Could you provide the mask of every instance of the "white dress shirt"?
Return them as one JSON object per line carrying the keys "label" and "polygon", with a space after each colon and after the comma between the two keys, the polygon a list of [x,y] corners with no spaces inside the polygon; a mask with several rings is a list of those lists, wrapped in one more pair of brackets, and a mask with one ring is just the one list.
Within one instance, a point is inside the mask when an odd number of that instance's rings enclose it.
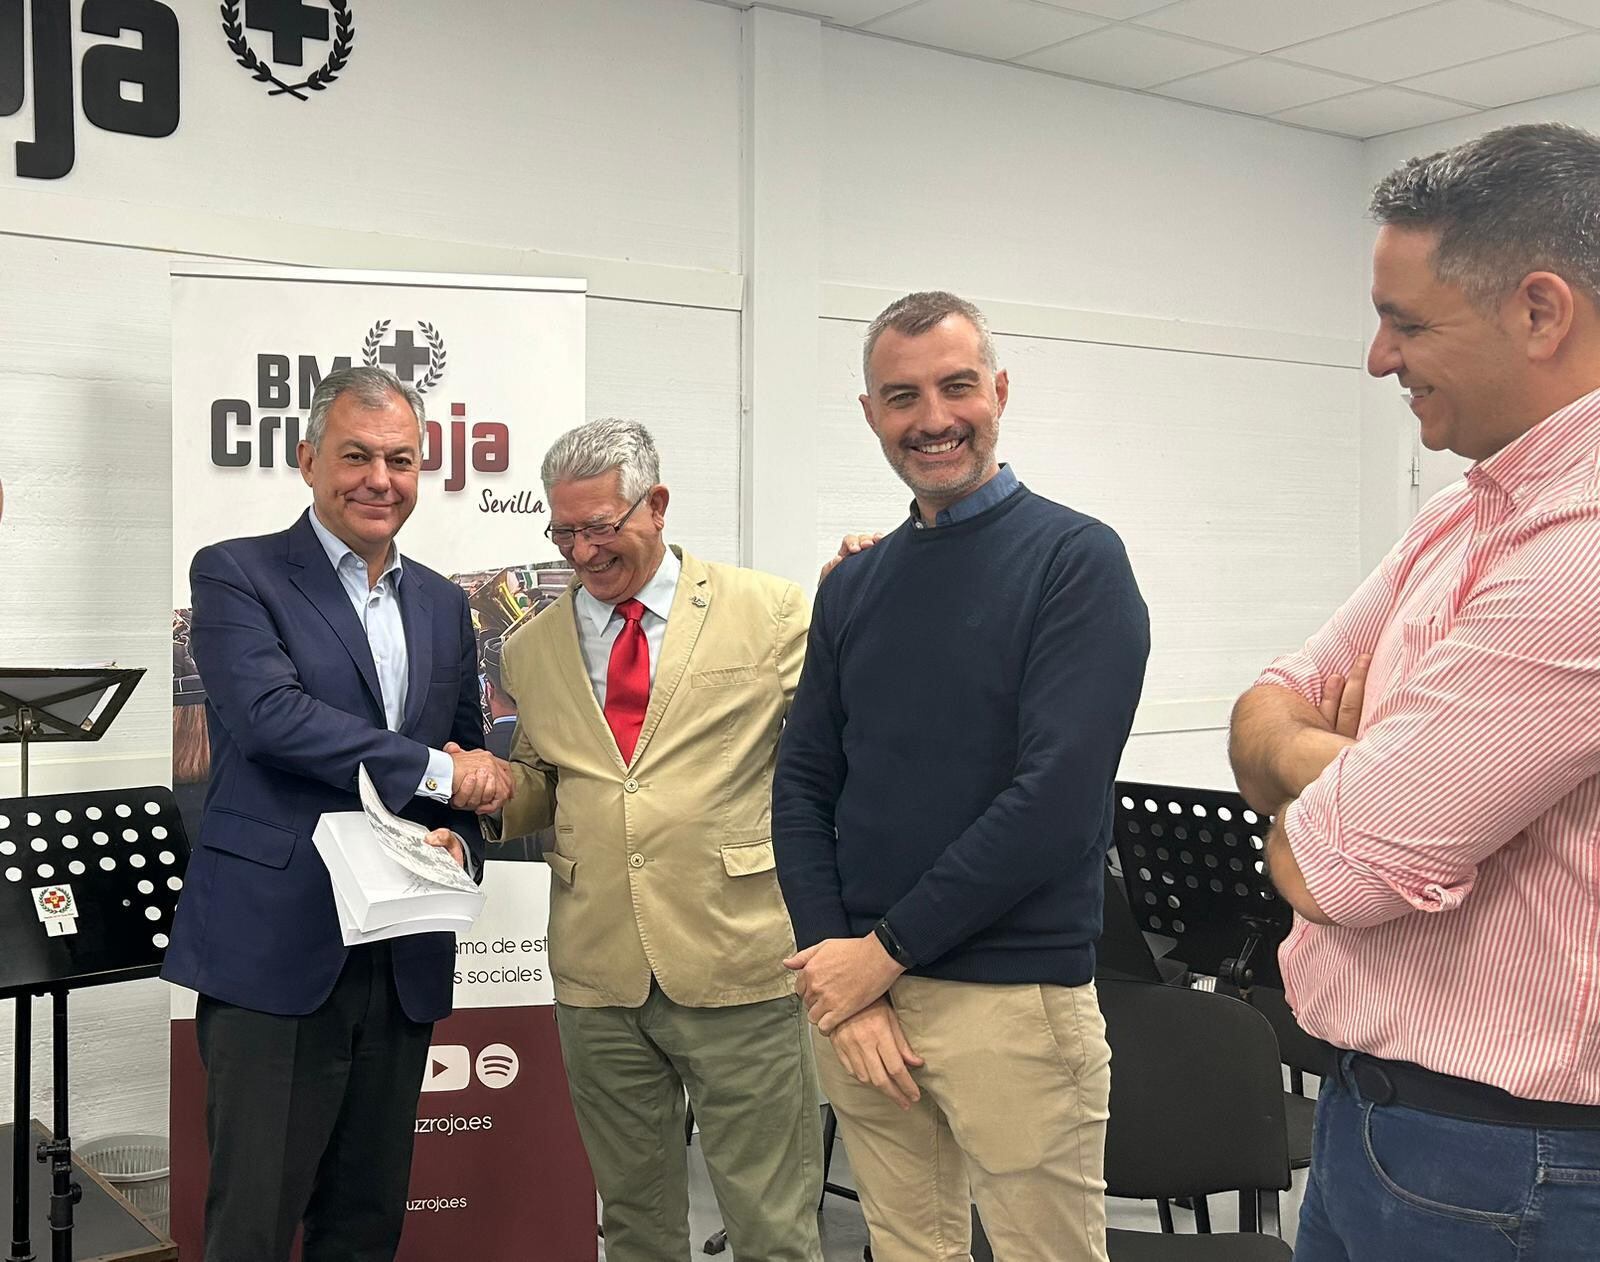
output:
{"label": "white dress shirt", "polygon": [[[607,677],[611,651],[625,621],[613,606],[600,601],[580,587],[574,602],[579,639],[585,663],[598,702],[604,710],[607,691]],[[653,689],[657,666],[664,642],[668,617],[681,571],[681,562],[671,548],[667,548],[655,573],[635,597],[646,607],[640,622],[648,645],[650,680]]]}
{"label": "white dress shirt", "polygon": [[[310,523],[346,593],[366,636],[376,670],[388,729],[397,732],[403,720],[408,692],[408,655],[398,589],[403,578],[403,563],[397,548],[392,546],[388,566],[375,585],[369,585],[367,563],[321,523],[314,509],[309,515]],[[428,765],[414,795],[448,803],[453,789],[453,760],[444,751],[430,748]]]}

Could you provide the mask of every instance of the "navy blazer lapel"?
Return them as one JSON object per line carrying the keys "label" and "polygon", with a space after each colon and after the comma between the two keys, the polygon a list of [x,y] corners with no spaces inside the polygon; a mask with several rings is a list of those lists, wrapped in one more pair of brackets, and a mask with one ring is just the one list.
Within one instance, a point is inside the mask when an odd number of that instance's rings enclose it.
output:
{"label": "navy blazer lapel", "polygon": [[327,622],[355,664],[380,714],[384,712],[381,691],[369,644],[347,594],[309,522],[308,510],[288,531],[288,560],[291,580]]}
{"label": "navy blazer lapel", "polygon": [[402,569],[399,594],[408,665],[407,699],[400,731],[408,732],[420,716],[425,703],[433,665],[432,602],[423,585],[422,575],[414,565],[410,570]]}

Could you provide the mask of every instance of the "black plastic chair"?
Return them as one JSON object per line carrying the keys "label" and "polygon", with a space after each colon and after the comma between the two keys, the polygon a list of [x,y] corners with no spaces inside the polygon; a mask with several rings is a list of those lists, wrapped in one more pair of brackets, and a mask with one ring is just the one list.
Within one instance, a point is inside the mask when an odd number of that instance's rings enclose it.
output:
{"label": "black plastic chair", "polygon": [[1269,1020],[1277,1037],[1282,1064],[1289,1069],[1290,1091],[1285,1093],[1286,1121],[1291,1170],[1309,1167],[1313,1148],[1313,1125],[1316,1099],[1306,1096],[1305,1075],[1309,1074],[1321,1080],[1336,1073],[1337,1051],[1330,1044],[1309,1034],[1299,1026],[1282,990],[1257,985],[1243,997]]}
{"label": "black plastic chair", "polygon": [[1281,1262],[1293,1253],[1281,1239],[1261,1232],[1263,1206],[1277,1229],[1277,1193],[1291,1187],[1278,1044],[1269,1021],[1249,1005],[1216,993],[1109,978],[1097,984],[1112,1054],[1112,1083],[1105,1165],[1108,1196],[1140,1199],[1193,1199],[1199,1211],[1208,1195],[1232,1191],[1239,1195],[1241,1232],[1194,1235],[1115,1230],[1108,1232],[1111,1262]]}

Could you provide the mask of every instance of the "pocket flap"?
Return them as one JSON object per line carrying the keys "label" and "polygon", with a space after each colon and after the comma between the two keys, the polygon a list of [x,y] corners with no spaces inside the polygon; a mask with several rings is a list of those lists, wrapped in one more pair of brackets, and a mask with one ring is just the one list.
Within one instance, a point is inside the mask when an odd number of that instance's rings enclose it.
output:
{"label": "pocket flap", "polygon": [[693,688],[728,686],[756,681],[759,677],[760,667],[756,664],[750,664],[705,670],[692,673],[690,681]]}
{"label": "pocket flap", "polygon": [[294,848],[297,835],[292,829],[224,808],[217,808],[207,813],[201,832],[200,843],[204,848],[224,852],[275,869],[286,868]]}
{"label": "pocket flap", "polygon": [[576,866],[576,861],[553,850],[547,849],[544,853],[543,858],[554,874],[564,883],[571,886]]}
{"label": "pocket flap", "polygon": [[776,866],[772,839],[767,839],[729,844],[720,847],[726,874],[731,877],[748,876],[771,870]]}

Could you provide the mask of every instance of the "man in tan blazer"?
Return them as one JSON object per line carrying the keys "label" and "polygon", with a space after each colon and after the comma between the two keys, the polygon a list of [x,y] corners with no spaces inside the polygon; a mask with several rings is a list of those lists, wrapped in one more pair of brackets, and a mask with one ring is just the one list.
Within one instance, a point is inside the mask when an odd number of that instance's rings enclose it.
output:
{"label": "man in tan blazer", "polygon": [[758,572],[701,561],[662,540],[668,499],[653,441],[641,424],[607,419],[578,427],[559,438],[542,464],[552,538],[578,575],[570,590],[504,644],[501,675],[521,715],[511,749],[518,791],[504,814],[504,836],[515,838],[555,823],[545,858],[552,870],[550,950],[560,1036],[574,1107],[601,1196],[608,1262],[680,1262],[689,1247],[683,1091],[694,1105],[706,1161],[733,1253],[744,1262],[821,1262],[816,1212],[822,1185],[817,1087],[804,1012],[781,961],[795,950],[774,867],[769,804],[777,741],[801,672],[810,606],[796,585]]}

